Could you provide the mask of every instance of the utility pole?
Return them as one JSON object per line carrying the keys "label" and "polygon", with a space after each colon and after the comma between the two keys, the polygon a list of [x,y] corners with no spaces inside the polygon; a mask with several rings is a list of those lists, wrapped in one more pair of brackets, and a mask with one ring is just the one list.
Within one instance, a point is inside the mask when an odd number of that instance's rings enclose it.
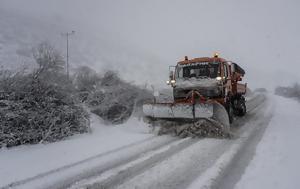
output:
{"label": "utility pole", "polygon": [[69,36],[73,35],[74,33],[75,35],[75,31],[71,31],[71,32],[62,33],[63,36],[66,36],[67,42],[67,57],[66,66],[67,76],[69,79]]}

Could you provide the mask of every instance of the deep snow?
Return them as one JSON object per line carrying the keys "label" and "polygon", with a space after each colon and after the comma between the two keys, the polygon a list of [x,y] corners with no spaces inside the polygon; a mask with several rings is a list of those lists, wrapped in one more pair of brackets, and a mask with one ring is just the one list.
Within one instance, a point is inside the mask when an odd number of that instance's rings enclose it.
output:
{"label": "deep snow", "polygon": [[300,153],[299,148],[300,140],[299,136],[300,130],[300,118],[299,114],[300,110],[300,103],[294,100],[285,98],[278,96],[273,96],[271,101],[275,104],[274,113],[269,125],[261,141],[257,146],[256,153],[249,165],[246,169],[244,174],[241,179],[237,184],[235,188],[240,189],[264,188],[271,189],[292,189],[299,188]]}

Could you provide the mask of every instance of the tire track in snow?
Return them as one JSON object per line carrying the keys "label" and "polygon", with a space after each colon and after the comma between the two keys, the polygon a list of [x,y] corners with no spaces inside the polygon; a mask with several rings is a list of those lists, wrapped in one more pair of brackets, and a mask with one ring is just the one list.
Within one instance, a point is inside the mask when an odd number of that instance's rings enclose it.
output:
{"label": "tire track in snow", "polygon": [[[212,166],[200,175],[197,180],[190,185],[187,189],[196,189],[219,188],[233,188],[235,184],[239,179],[244,170],[249,163],[255,151],[256,146],[260,140],[272,116],[272,107],[266,99],[266,95],[261,97],[256,104],[259,104],[251,110],[254,115],[251,116],[253,120],[256,120],[255,125],[250,122],[245,124],[242,131],[239,132],[240,136],[234,144],[223,154],[219,157],[213,166]],[[266,106],[267,110],[262,111]],[[265,101],[262,104],[261,100]]]}
{"label": "tire track in snow", "polygon": [[[0,188],[3,189],[9,189],[24,185],[28,183],[33,182],[36,180],[42,179],[49,176],[59,172],[61,172],[80,165],[85,164],[91,161],[95,160],[117,153],[121,151],[126,151],[126,149],[134,148],[140,146],[145,146],[144,150],[139,151],[139,153],[143,153],[148,150],[150,150],[161,147],[163,145],[165,145],[177,139],[169,137],[162,137],[158,139],[157,137],[153,136],[143,140],[132,143],[100,154],[95,155],[85,159],[65,166],[46,172],[37,175],[32,177],[17,181],[9,184],[3,187]],[[133,158],[135,157],[128,157],[123,160],[128,162],[127,158],[128,159]],[[139,154],[132,154],[132,156],[136,156]]]}
{"label": "tire track in snow", "polygon": [[78,188],[87,188],[91,189],[104,188],[111,188],[124,182],[135,176],[140,174],[156,164],[157,163],[163,161],[163,160],[172,156],[187,148],[200,140],[189,138],[177,140],[167,145],[155,150],[148,152],[137,159],[107,171],[100,175],[86,180],[83,180],[78,183],[76,183],[70,187],[71,189]]}

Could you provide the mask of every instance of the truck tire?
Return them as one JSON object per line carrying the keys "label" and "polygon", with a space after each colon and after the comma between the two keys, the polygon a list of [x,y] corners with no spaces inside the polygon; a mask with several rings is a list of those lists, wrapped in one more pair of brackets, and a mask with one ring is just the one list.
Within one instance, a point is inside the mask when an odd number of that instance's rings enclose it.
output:
{"label": "truck tire", "polygon": [[235,99],[233,105],[234,103],[234,113],[236,116],[240,116],[240,117],[245,115],[247,110],[246,109],[245,98],[243,96],[239,96],[239,97]]}
{"label": "truck tire", "polygon": [[240,109],[238,110],[238,114],[237,115],[241,117],[245,115],[247,110],[246,109],[246,105],[244,101],[241,105]]}
{"label": "truck tire", "polygon": [[230,100],[227,101],[226,109],[228,114],[229,120],[230,125],[232,122],[233,124],[234,115],[234,111]]}

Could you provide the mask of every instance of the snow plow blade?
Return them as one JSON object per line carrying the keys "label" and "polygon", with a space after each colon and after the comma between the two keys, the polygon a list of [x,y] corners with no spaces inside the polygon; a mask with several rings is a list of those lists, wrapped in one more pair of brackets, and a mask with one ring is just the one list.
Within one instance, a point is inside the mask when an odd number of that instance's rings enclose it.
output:
{"label": "snow plow blade", "polygon": [[190,136],[195,137],[207,137],[205,136],[214,137],[220,137],[228,136],[230,128],[229,118],[226,110],[223,105],[222,105],[217,102],[212,103],[198,103],[194,104],[184,103],[161,103],[143,104],[143,111],[146,118],[153,126],[159,125],[161,128],[158,134],[165,134],[171,131],[177,133],[175,134],[184,137]]}
{"label": "snow plow blade", "polygon": [[186,103],[180,104],[179,104],[157,103],[159,104],[147,104],[143,105],[143,111],[145,115],[153,118],[172,119],[184,119],[205,118],[209,118],[213,116],[213,105],[211,104],[195,104],[194,107],[190,104],[184,104]]}

